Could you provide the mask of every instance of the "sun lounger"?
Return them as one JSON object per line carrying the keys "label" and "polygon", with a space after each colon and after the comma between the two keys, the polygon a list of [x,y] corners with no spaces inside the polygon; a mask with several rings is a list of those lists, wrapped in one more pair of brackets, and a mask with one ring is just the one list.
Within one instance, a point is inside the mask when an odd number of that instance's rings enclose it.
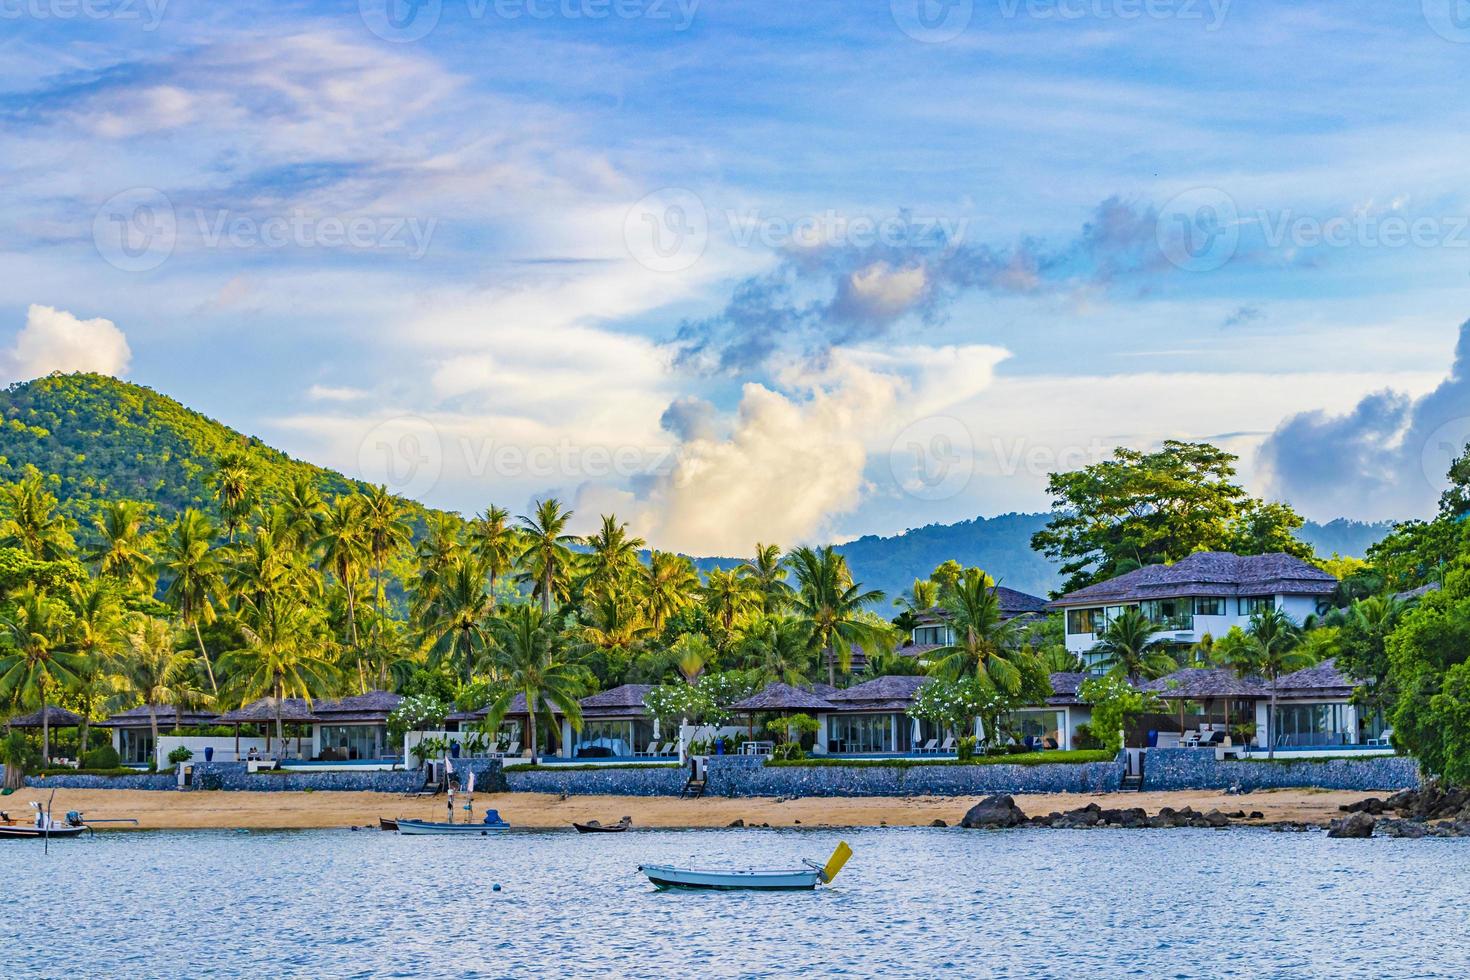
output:
{"label": "sun lounger", "polygon": [[655,740],[649,742],[645,751],[635,753],[635,755],[647,757],[656,756],[658,753],[659,743]]}
{"label": "sun lounger", "polygon": [[955,750],[956,741],[953,736],[949,736],[944,741],[937,751],[942,754],[956,751]]}
{"label": "sun lounger", "polygon": [[670,756],[675,754],[677,750],[677,743],[673,742],[665,742],[661,747],[657,754],[661,756]]}
{"label": "sun lounger", "polygon": [[937,751],[938,739],[936,738],[931,738],[920,748],[918,750],[919,753],[933,753]]}

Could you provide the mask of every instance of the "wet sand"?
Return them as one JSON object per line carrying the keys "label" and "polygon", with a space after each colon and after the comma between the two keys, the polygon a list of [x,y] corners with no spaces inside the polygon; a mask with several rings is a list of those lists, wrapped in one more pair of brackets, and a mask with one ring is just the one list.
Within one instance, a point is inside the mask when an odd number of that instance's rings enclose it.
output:
{"label": "wet sand", "polygon": [[[605,796],[572,796],[564,799],[550,794],[476,794],[476,815],[495,807],[514,827],[561,828],[591,819],[612,822],[627,814],[640,827],[693,828],[725,827],[738,818],[748,825],[795,826],[927,826],[939,818],[954,826],[979,797],[741,799],[709,798],[698,800]],[[335,828],[376,825],[380,816],[444,820],[446,799],[409,799],[393,794],[358,792],[194,792],[58,789],[53,807],[56,814],[78,809],[91,818],[137,817],[141,829],[239,828],[264,829]],[[1261,811],[1268,822],[1289,820],[1324,825],[1339,814],[1338,806],[1380,793],[1291,789],[1255,792],[1237,796],[1211,791],[1032,795],[1015,797],[1017,804],[1030,816],[1097,803],[1106,808],[1144,807],[1151,815],[1161,807]],[[0,800],[0,808],[23,820],[29,819],[28,800],[46,800],[50,790],[24,789]]]}

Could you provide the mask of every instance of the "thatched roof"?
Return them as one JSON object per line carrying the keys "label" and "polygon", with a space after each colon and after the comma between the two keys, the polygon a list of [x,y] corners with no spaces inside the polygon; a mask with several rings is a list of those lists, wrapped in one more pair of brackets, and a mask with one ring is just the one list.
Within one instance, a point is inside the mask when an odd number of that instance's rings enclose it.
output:
{"label": "thatched roof", "polygon": [[[153,708],[160,726],[172,726],[176,724],[183,726],[211,725],[219,722],[219,714],[191,709],[178,709],[173,705],[155,705]],[[141,705],[111,715],[107,720],[98,723],[99,727],[116,728],[149,728],[151,724],[148,705]]]}
{"label": "thatched roof", "polygon": [[1170,565],[1150,565],[1064,595],[1051,603],[1052,607],[1125,603],[1151,599],[1190,596],[1230,597],[1287,594],[1330,595],[1338,583],[1334,576],[1301,559],[1282,553],[1247,556],[1224,552],[1199,552]]}
{"label": "thatched roof", "polygon": [[376,690],[339,699],[316,701],[312,707],[312,713],[322,722],[328,724],[361,723],[385,723],[389,714],[403,701],[399,694]]}
{"label": "thatched roof", "polygon": [[1278,695],[1293,697],[1313,696],[1332,697],[1345,697],[1351,694],[1355,686],[1354,681],[1338,669],[1333,657],[1314,666],[1280,677],[1277,682]]}
{"label": "thatched roof", "polygon": [[[268,697],[257,700],[220,716],[219,724],[247,724],[273,722],[277,719],[277,699]],[[318,720],[312,712],[305,700],[296,698],[280,699],[280,717],[283,722],[298,723],[310,723]]]}
{"label": "thatched roof", "polygon": [[1214,668],[1184,668],[1142,685],[1142,689],[1156,693],[1165,700],[1207,700],[1225,698],[1250,699],[1269,698],[1269,687],[1257,677],[1241,678],[1229,670]]}
{"label": "thatched roof", "polygon": [[621,718],[644,717],[648,713],[643,699],[654,689],[654,685],[644,684],[627,684],[581,699],[580,704],[584,718]]}
{"label": "thatched roof", "polygon": [[924,676],[886,675],[829,695],[826,699],[839,711],[869,711],[904,710],[912,704],[917,690],[930,679]]}
{"label": "thatched roof", "polygon": [[[50,728],[78,726],[83,720],[82,716],[66,709],[53,705],[45,708],[45,719]],[[7,724],[13,728],[32,728],[39,729],[43,727],[43,712],[39,710],[28,714],[12,717]]]}
{"label": "thatched roof", "polygon": [[826,712],[834,710],[834,705],[812,693],[784,683],[777,682],[769,685],[761,691],[730,706],[730,710],[738,712],[782,711],[802,712],[807,711]]}

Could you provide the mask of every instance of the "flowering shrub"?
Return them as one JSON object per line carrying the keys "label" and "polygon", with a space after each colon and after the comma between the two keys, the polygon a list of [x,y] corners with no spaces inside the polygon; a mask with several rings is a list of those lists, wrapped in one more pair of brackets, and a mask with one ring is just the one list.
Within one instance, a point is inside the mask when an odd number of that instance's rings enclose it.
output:
{"label": "flowering shrub", "polygon": [[1124,728],[1128,719],[1144,712],[1162,710],[1163,704],[1158,695],[1136,689],[1124,678],[1110,674],[1085,681],[1079,689],[1079,698],[1092,706],[1091,732],[1104,749],[1115,754],[1122,749]]}
{"label": "flowering shrub", "polygon": [[403,699],[399,706],[388,716],[387,722],[390,735],[396,740],[401,739],[403,734],[410,731],[421,731],[441,728],[447,713],[447,707],[440,701],[431,695],[412,695]]}

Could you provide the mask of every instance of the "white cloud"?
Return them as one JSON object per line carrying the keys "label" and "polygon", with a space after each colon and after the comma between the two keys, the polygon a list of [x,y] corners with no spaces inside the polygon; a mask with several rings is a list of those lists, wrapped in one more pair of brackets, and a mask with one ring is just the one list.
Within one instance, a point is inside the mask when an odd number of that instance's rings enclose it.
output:
{"label": "white cloud", "polygon": [[83,320],[68,312],[39,304],[29,306],[26,324],[16,336],[14,344],[3,356],[6,372],[15,379],[29,379],[55,372],[93,372],[121,377],[127,373],[131,357],[131,352],[124,334],[112,321],[102,318]]}
{"label": "white cloud", "polygon": [[308,390],[307,394],[309,399],[316,401],[341,402],[357,401],[367,397],[369,393],[365,389],[347,386],[332,386],[313,384]]}

